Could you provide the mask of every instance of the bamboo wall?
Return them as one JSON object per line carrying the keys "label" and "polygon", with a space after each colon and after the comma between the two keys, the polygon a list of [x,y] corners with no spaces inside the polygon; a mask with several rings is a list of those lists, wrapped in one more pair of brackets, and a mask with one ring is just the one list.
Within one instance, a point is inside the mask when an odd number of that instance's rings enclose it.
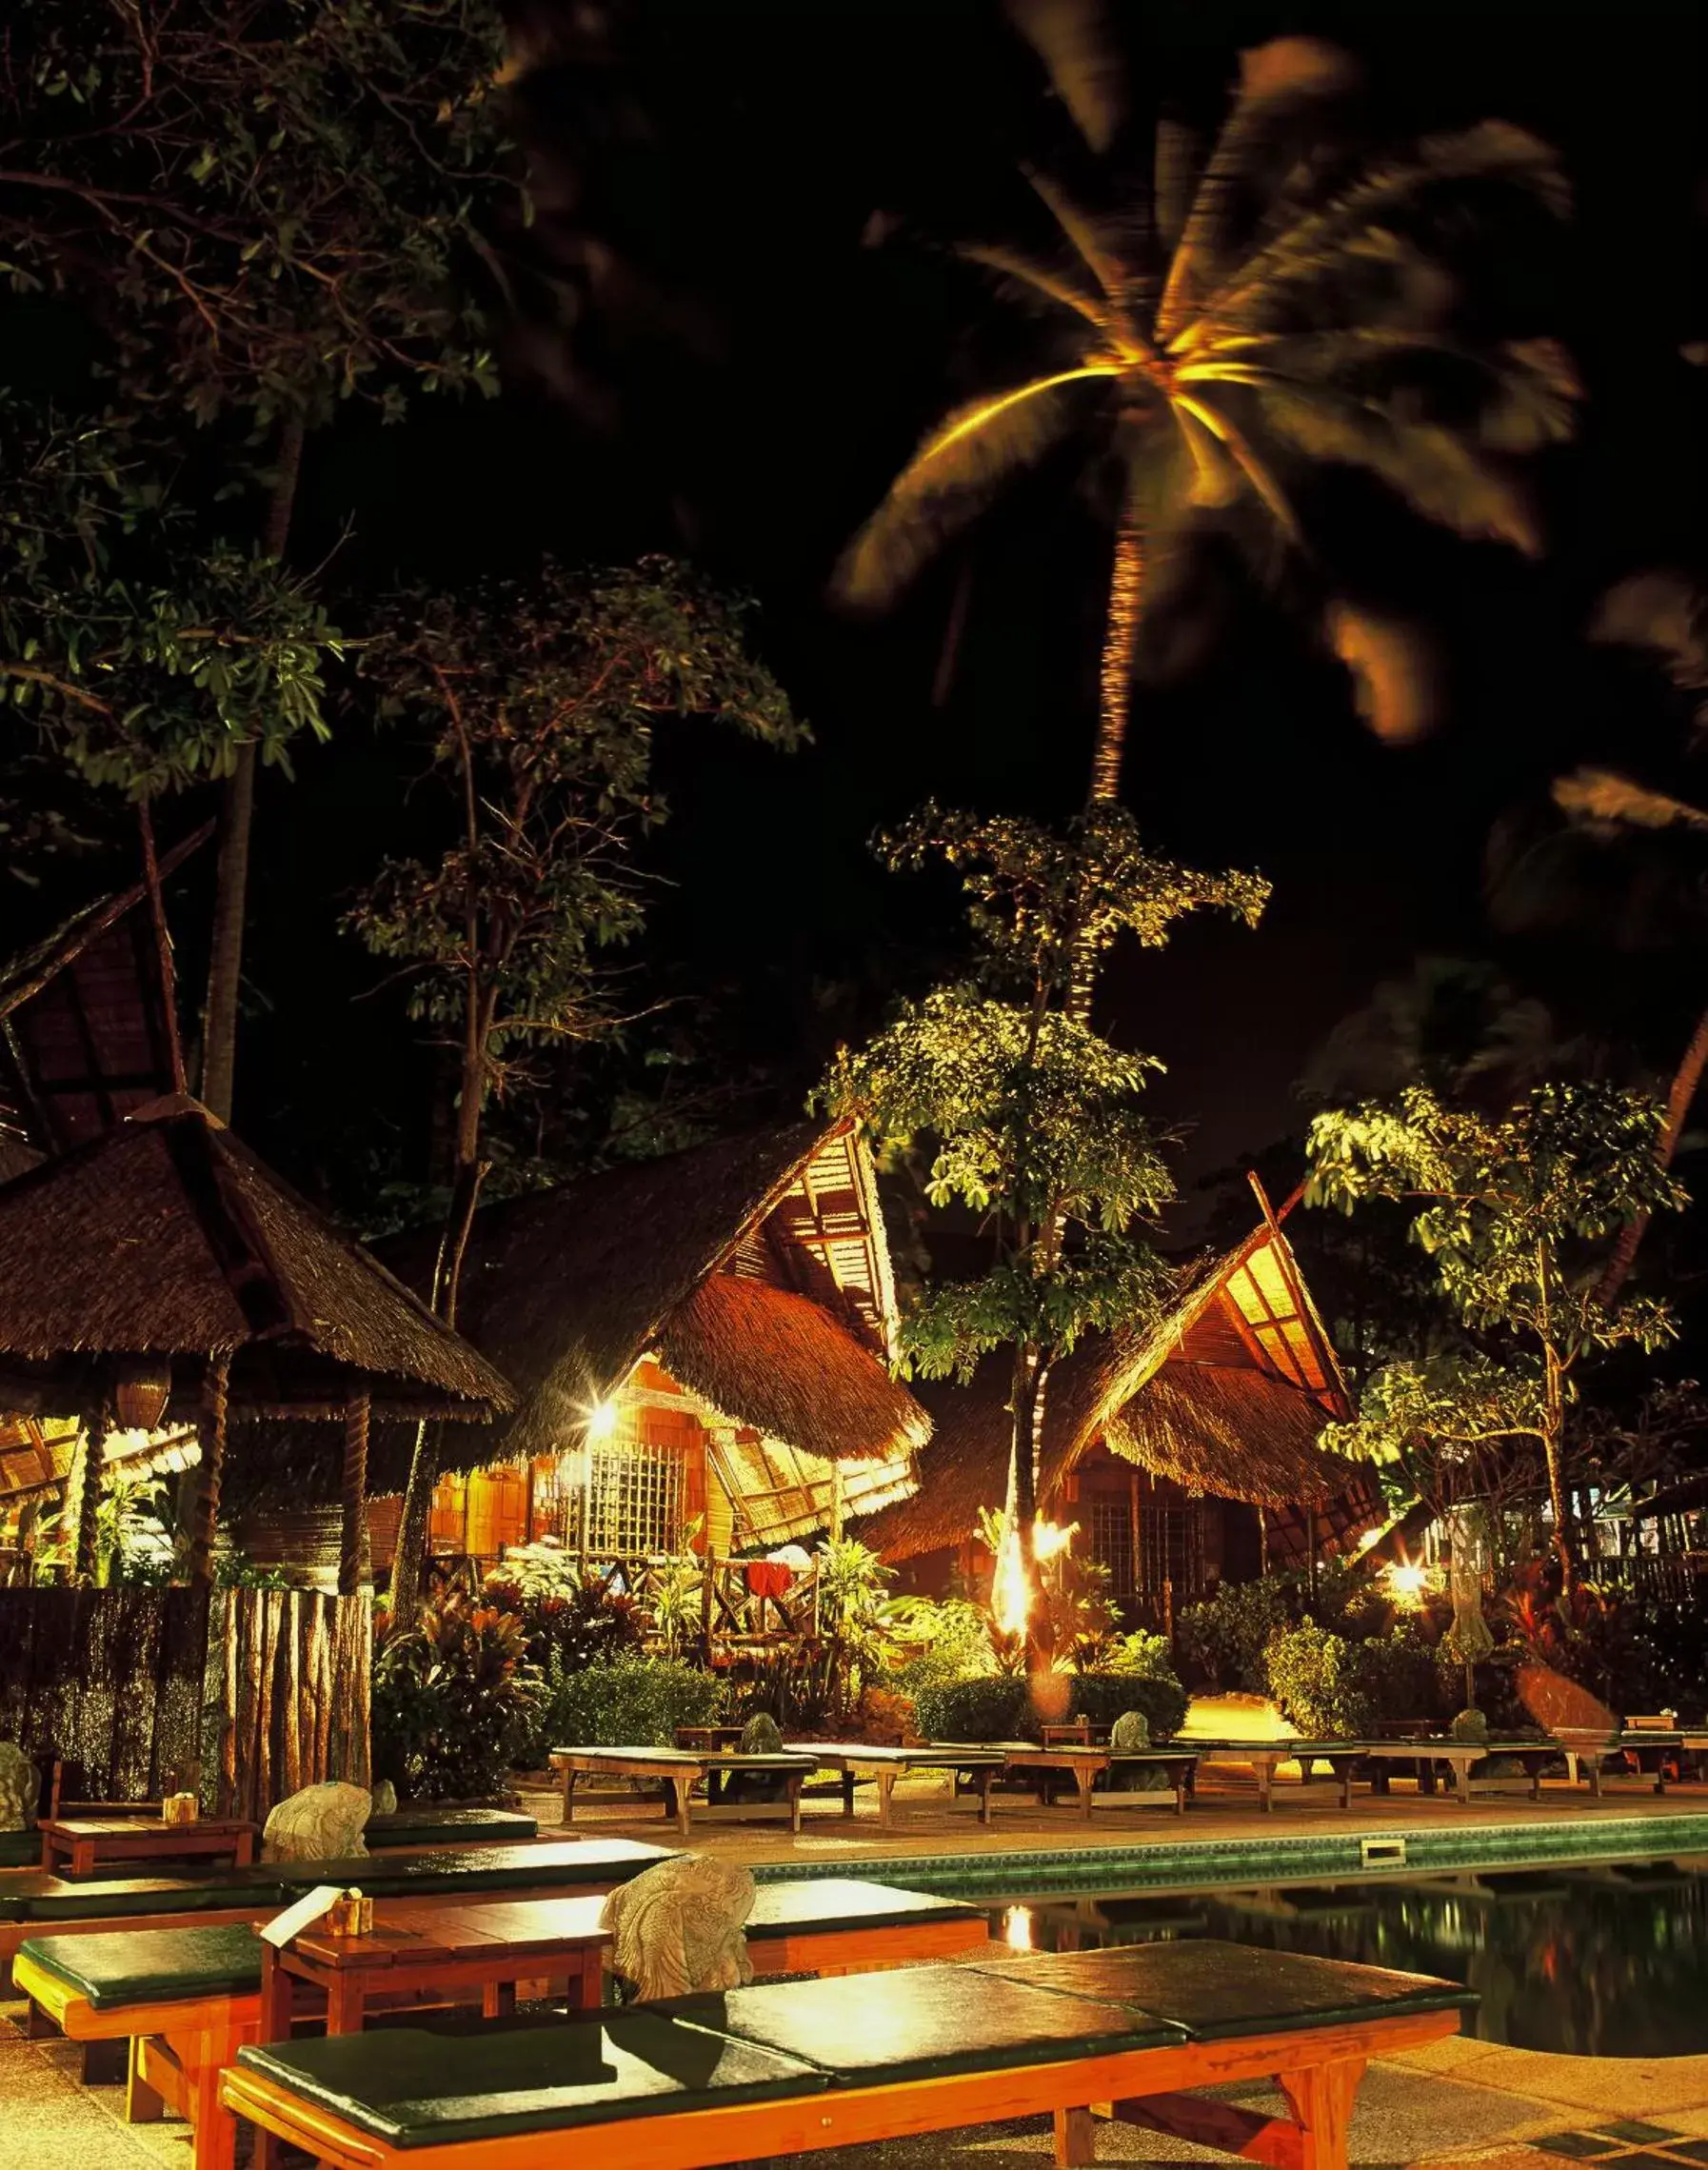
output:
{"label": "bamboo wall", "polygon": [[19,1742],[45,1772],[55,1760],[68,1762],[68,1798],[127,1800],[157,1799],[179,1775],[189,1772],[200,1754],[202,1702],[208,1648],[208,1599],[188,1589],[127,1588],[109,1590],[34,1588],[0,1590],[0,1739]]}
{"label": "bamboo wall", "polygon": [[156,1799],[201,1768],[204,1810],[264,1821],[269,1806],[302,1785],[333,1777],[367,1785],[371,1604],[367,1596],[340,1599],[300,1590],[229,1590],[209,1596],[181,1588],[0,1590],[0,1740],[17,1741],[45,1772],[55,1760],[68,1762],[68,1797],[120,1802]]}
{"label": "bamboo wall", "polygon": [[310,1591],[241,1589],[215,1593],[208,1647],[203,1802],[214,1813],[263,1822],[270,1805],[304,1786],[333,1778],[365,1787],[371,1783],[368,1730],[372,1611],[369,1594],[340,1598]]}

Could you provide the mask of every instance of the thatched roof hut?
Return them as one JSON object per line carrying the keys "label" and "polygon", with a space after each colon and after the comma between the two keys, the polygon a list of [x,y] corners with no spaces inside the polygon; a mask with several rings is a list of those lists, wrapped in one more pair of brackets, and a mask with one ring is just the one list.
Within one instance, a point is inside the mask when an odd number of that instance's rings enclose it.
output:
{"label": "thatched roof hut", "polygon": [[[368,1409],[394,1416],[447,1415],[481,1421],[514,1405],[505,1379],[373,1258],[288,1188],[198,1104],[181,1096],[155,1101],[102,1138],[0,1185],[0,1405],[23,1414],[89,1415],[138,1388],[155,1398],[154,1422],[168,1415],[208,1426],[209,1509],[201,1552],[210,1545],[226,1419],[287,1416],[346,1421],[345,1490],[358,1444],[365,1459]],[[359,1520],[362,1485],[357,1472],[353,1516]]]}
{"label": "thatched roof hut", "polygon": [[[1209,1494],[1269,1510],[1272,1530],[1301,1507],[1326,1511],[1350,1492],[1375,1507],[1364,1474],[1314,1443],[1327,1421],[1347,1414],[1351,1404],[1332,1348],[1280,1227],[1267,1219],[1245,1243],[1220,1259],[1198,1261],[1182,1271],[1176,1301],[1151,1328],[1085,1336],[1047,1375],[1038,1476],[1040,1511],[1049,1512],[1063,1500],[1084,1457],[1095,1445],[1192,1494]],[[980,1508],[1000,1508],[1004,1501],[1011,1432],[1009,1358],[1001,1351],[983,1361],[970,1383],[920,1386],[937,1427],[917,1495],[861,1523],[861,1536],[896,1560],[961,1544],[976,1527]]]}

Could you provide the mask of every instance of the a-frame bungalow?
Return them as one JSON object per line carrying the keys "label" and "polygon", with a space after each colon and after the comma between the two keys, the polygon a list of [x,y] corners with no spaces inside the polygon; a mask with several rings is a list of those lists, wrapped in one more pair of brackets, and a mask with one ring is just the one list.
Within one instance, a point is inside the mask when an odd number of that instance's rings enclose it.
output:
{"label": "a-frame bungalow", "polygon": [[[1085,1337],[1047,1376],[1038,1479],[1040,1514],[1079,1527],[1074,1553],[1109,1568],[1111,1592],[1131,1621],[1160,1625],[1221,1583],[1349,1550],[1381,1519],[1380,1493],[1366,1470],[1318,1448],[1324,1424],[1350,1412],[1347,1386],[1284,1234],[1270,1215],[1233,1251],[1182,1267],[1175,1301],[1151,1329]],[[1003,1505],[1009,1452],[1008,1357],[1002,1352],[983,1362],[969,1384],[923,1384],[918,1390],[936,1423],[923,1488],[911,1498],[862,1520],[855,1533],[906,1569],[907,1585],[933,1594],[989,1573],[976,1535],[980,1508]]]}

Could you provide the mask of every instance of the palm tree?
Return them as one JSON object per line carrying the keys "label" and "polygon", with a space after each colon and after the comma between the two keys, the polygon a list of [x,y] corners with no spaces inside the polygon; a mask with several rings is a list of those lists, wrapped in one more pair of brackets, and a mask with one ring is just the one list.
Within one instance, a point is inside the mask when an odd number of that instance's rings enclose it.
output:
{"label": "palm tree", "polygon": [[[1491,900],[1499,919],[1518,927],[1589,926],[1628,948],[1661,949],[1684,941],[1697,953],[1708,932],[1708,810],[1613,769],[1584,766],[1556,780],[1551,794],[1566,824],[1513,849],[1510,835],[1497,837],[1491,855]],[[1604,598],[1591,628],[1596,640],[1642,651],[1665,672],[1676,690],[1694,699],[1688,724],[1691,751],[1699,751],[1708,718],[1708,592],[1681,575],[1652,571],[1621,581]],[[1708,1010],[1699,1011],[1670,1079],[1656,1156],[1662,1170],[1671,1166],[1708,1066]],[[1644,1214],[1620,1228],[1596,1291],[1599,1303],[1610,1304],[1628,1276],[1650,1221]]]}
{"label": "palm tree", "polygon": [[[1063,335],[1036,373],[956,409],[929,432],[843,558],[836,586],[847,602],[874,607],[892,597],[1007,481],[1068,440],[1110,460],[1118,490],[1090,801],[1118,798],[1137,643],[1158,565],[1205,515],[1254,507],[1270,535],[1300,544],[1296,478],[1315,464],[1344,464],[1371,472],[1420,515],[1463,535],[1536,550],[1539,539],[1514,459],[1568,435],[1578,386],[1567,357],[1549,340],[1480,344],[1456,323],[1454,283],[1431,245],[1430,215],[1478,190],[1516,191],[1563,214],[1567,190],[1550,149],[1516,127],[1488,121],[1322,186],[1310,126],[1352,86],[1353,65],[1340,50],[1312,39],[1285,37],[1243,54],[1235,104],[1202,169],[1180,127],[1159,123],[1146,182],[1131,180],[1111,150],[1120,136],[1119,74],[1092,7],[1011,0],[1011,11],[1052,71],[1113,209],[1089,210],[1049,175],[1026,175],[1054,226],[1053,254],[975,244],[957,250],[1045,313]],[[1331,614],[1331,639],[1361,682],[1372,721],[1394,736],[1420,728],[1414,646],[1404,627],[1341,606]],[[1071,989],[1076,1014],[1090,1005],[1090,959]]]}

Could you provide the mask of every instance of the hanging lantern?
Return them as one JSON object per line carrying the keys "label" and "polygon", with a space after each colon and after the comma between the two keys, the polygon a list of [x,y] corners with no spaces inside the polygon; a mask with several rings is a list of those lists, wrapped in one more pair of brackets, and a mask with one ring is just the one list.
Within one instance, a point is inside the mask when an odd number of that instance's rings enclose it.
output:
{"label": "hanging lantern", "polygon": [[168,1357],[124,1360],[117,1368],[114,1388],[114,1402],[117,1428],[153,1432],[161,1423],[171,1389],[171,1367]]}

